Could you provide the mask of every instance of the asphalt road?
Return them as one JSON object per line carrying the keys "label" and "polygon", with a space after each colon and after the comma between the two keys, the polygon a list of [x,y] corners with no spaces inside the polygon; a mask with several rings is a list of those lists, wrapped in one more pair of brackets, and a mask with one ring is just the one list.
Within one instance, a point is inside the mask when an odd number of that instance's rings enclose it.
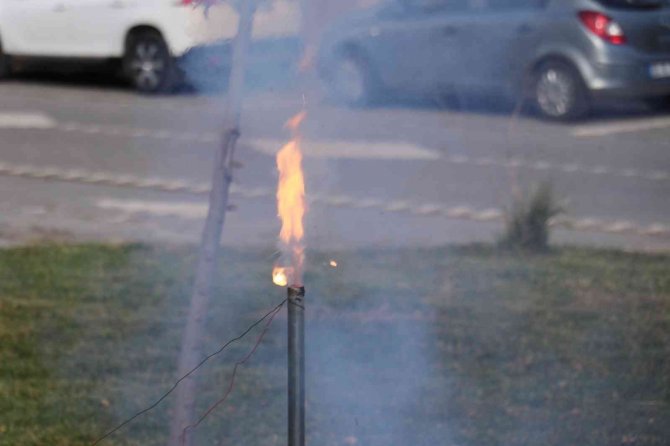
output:
{"label": "asphalt road", "polygon": [[[556,229],[555,242],[623,247],[628,249],[667,250],[670,246],[670,114],[652,113],[639,104],[620,104],[582,123],[566,125],[543,122],[529,116],[512,117],[511,109],[458,111],[418,104],[352,110],[330,105],[308,81],[305,87],[308,115],[303,127],[305,159],[309,195],[308,234],[310,246],[331,249],[377,245],[427,245],[495,240],[502,230],[501,211],[509,205],[513,192],[543,180],[550,180],[565,204],[566,216],[574,229]],[[5,81],[0,84],[0,236],[6,244],[38,237],[119,240],[197,241],[205,212],[206,190],[226,96],[184,94],[162,97],[142,97],[114,81],[54,81],[46,76]],[[223,243],[238,245],[255,244],[273,247],[278,229],[273,194],[276,178],[273,155],[288,137],[282,124],[303,106],[303,91],[250,92],[245,103],[234,198],[237,209],[228,214]]]}

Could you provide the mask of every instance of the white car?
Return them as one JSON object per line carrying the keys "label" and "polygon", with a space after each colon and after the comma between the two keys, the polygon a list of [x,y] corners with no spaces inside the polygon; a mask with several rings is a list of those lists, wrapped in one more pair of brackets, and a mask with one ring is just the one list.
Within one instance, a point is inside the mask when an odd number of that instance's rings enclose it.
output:
{"label": "white car", "polygon": [[194,46],[202,42],[204,38],[216,38],[205,22],[202,8],[194,8],[192,0],[0,0],[0,78],[10,72],[13,58],[95,59],[115,59],[122,62],[123,71],[139,91],[149,93],[170,91],[179,80],[180,76],[176,60]]}

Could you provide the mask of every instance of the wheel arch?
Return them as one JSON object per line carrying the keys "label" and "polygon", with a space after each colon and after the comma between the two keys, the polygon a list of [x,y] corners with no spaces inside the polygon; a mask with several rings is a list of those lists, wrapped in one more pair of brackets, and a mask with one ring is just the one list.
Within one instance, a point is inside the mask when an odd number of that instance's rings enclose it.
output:
{"label": "wheel arch", "polygon": [[[365,85],[365,98],[354,106],[374,105],[383,100],[383,96],[388,92],[381,76],[376,61],[367,50],[364,44],[353,39],[348,39],[334,45],[330,53],[330,59],[331,67],[335,68],[337,63],[343,59],[353,59],[362,71]],[[332,81],[328,72],[321,76],[326,81]]]}
{"label": "wheel arch", "polygon": [[332,55],[334,60],[342,56],[355,58],[364,65],[366,70],[378,87],[384,87],[384,79],[380,71],[378,62],[371,52],[362,43],[355,40],[348,40],[342,42],[335,46]]}
{"label": "wheel arch", "polygon": [[317,70],[321,78],[328,80],[330,77],[330,72],[341,57],[354,56],[359,57],[367,61],[368,60],[366,53],[362,47],[354,40],[347,39],[342,41],[334,42],[329,42],[321,47],[318,55]]}
{"label": "wheel arch", "polygon": [[547,63],[552,62],[558,62],[566,64],[571,66],[576,69],[578,69],[578,65],[570,57],[560,53],[549,53],[537,58],[530,68],[529,73],[536,74],[541,67]]}
{"label": "wheel arch", "polygon": [[157,26],[145,23],[141,23],[132,26],[125,32],[123,45],[124,57],[132,41],[132,38],[143,33],[147,33],[152,32],[158,34],[165,42],[165,36]]}
{"label": "wheel arch", "polygon": [[588,69],[580,60],[580,58],[573,55],[569,55],[562,52],[548,52],[536,58],[534,62],[527,68],[525,83],[524,87],[527,88],[531,86],[540,69],[546,64],[550,62],[556,62],[564,64],[575,70],[583,84],[588,87],[586,82],[587,76],[585,75]]}

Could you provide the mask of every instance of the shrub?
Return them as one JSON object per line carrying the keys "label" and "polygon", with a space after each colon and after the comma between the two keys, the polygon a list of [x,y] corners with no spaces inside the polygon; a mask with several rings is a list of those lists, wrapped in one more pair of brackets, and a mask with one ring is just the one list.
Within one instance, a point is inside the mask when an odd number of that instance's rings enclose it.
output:
{"label": "shrub", "polygon": [[547,182],[543,182],[533,188],[532,192],[515,199],[511,208],[507,213],[505,231],[500,241],[501,245],[508,248],[514,248],[532,251],[544,251],[548,249],[549,235],[549,223],[551,218],[563,212],[562,208],[558,203],[551,184]]}

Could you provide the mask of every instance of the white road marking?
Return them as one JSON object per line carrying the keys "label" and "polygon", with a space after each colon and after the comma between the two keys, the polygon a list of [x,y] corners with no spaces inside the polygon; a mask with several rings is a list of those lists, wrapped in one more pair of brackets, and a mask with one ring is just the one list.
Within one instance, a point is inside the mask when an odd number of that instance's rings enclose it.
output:
{"label": "white road marking", "polygon": [[[209,188],[207,184],[190,182],[177,179],[143,178],[109,172],[96,172],[4,163],[0,162],[0,175],[121,187],[128,187],[158,190],[165,192],[183,192],[199,195],[207,195]],[[447,207],[436,203],[417,203],[406,201],[384,201],[374,198],[342,196],[308,196],[309,203],[319,203],[334,207],[357,209],[367,209],[427,217],[439,217],[462,220],[486,222],[502,222],[506,214],[501,210],[492,208],[481,210],[468,206]],[[103,209],[122,211],[132,214],[150,214],[164,216],[174,216],[189,219],[201,219],[206,216],[207,208],[205,203],[132,200],[121,200],[108,198],[97,202],[96,206]],[[622,234],[632,234],[646,236],[670,237],[670,226],[657,222],[647,225],[622,220],[606,221],[595,218],[572,219],[568,218],[556,218],[549,224],[567,229]],[[248,188],[232,185],[231,194],[243,198],[274,198],[274,191],[266,188]]]}
{"label": "white road marking", "polygon": [[39,216],[43,216],[47,214],[48,212],[47,208],[43,206],[24,206],[19,209],[19,212],[25,215],[34,216],[32,217]]}
{"label": "white road marking", "polygon": [[221,96],[209,96],[205,98],[198,98],[188,99],[180,98],[176,100],[156,98],[145,98],[131,94],[121,98],[113,98],[107,94],[93,96],[94,100],[91,100],[91,92],[72,94],[72,91],[63,91],[59,89],[50,89],[45,96],[42,86],[37,93],[21,91],[16,94],[16,87],[10,84],[2,87],[2,99],[23,103],[27,101],[32,101],[61,106],[66,105],[70,106],[83,107],[87,110],[93,108],[103,110],[125,108],[148,108],[152,110],[160,109],[169,111],[200,110],[212,109],[212,113],[221,109],[225,98]]}
{"label": "white road marking", "polygon": [[448,162],[455,164],[464,164],[470,162],[470,158],[467,157],[462,155],[456,155],[448,158]]}
{"label": "white road marking", "polygon": [[219,140],[218,134],[214,132],[192,132],[176,130],[140,128],[124,126],[114,126],[75,122],[65,122],[63,123],[56,123],[51,127],[47,127],[56,130],[68,132],[78,132],[86,134],[99,134],[105,136],[128,138],[147,138],[163,140],[170,139],[182,141],[193,141],[203,143],[211,143]]}
{"label": "white road marking", "polygon": [[385,209],[385,211],[392,212],[405,212],[409,211],[412,207],[412,204],[406,201],[392,201],[388,203],[387,202]]}
{"label": "white road marking", "polygon": [[[440,153],[412,143],[356,141],[308,140],[304,143],[303,151],[309,156],[319,158],[342,159],[421,160],[433,160],[442,159],[447,163],[482,167],[507,168],[520,168],[541,171],[551,170],[566,173],[616,176],[626,178],[637,178],[652,181],[670,181],[670,173],[666,171],[641,171],[631,168],[616,169],[601,165],[593,166],[584,166],[571,163],[553,163],[543,160],[532,161],[519,158],[495,159],[487,156],[477,157],[470,157],[463,155],[444,155]],[[214,143],[220,140],[219,134],[211,131],[193,132],[174,130],[138,128],[119,126],[112,126],[75,122],[57,123],[46,115],[32,114],[28,115],[4,114],[0,113],[0,129],[4,124],[32,128],[51,129],[60,131],[128,138],[174,139],[176,141],[192,141],[205,144]],[[285,142],[281,140],[267,139],[252,139],[245,142],[259,152],[274,156]]]}
{"label": "white road marking", "polygon": [[472,218],[477,221],[498,221],[504,219],[504,212],[498,209],[490,208],[491,209],[486,209],[477,213]]}
{"label": "white road marking", "polygon": [[204,203],[178,202],[139,200],[102,199],[96,202],[96,206],[101,209],[118,211],[133,214],[148,214],[156,216],[164,217],[168,216],[173,217],[178,217],[197,220],[202,219],[207,215],[207,205]]}
{"label": "white road marking", "polygon": [[[399,160],[435,160],[441,158],[439,153],[411,143],[366,141],[304,140],[301,147],[307,157],[321,158],[352,159],[376,159]],[[286,141],[270,139],[252,139],[245,141],[252,149],[268,155],[274,156]]]}
{"label": "white road marking", "polygon": [[662,181],[670,179],[670,175],[668,172],[660,171],[656,171],[652,172],[647,175],[648,179],[655,181]]}
{"label": "white road marking", "polygon": [[0,128],[17,129],[48,129],[55,128],[57,124],[55,120],[46,114],[38,112],[0,112]]}
{"label": "white road marking", "polygon": [[648,118],[632,120],[625,120],[611,121],[604,124],[590,124],[579,126],[571,132],[573,136],[582,138],[589,137],[597,137],[625,133],[632,133],[659,129],[670,128],[670,117],[660,117],[656,118]]}
{"label": "white road marking", "polygon": [[521,159],[495,160],[488,157],[471,158],[463,156],[451,156],[446,158],[446,161],[453,164],[483,166],[501,167],[510,168],[510,167],[541,171],[553,170],[571,174],[579,173],[584,174],[616,176],[626,178],[637,178],[652,181],[665,181],[670,180],[670,173],[663,171],[643,171],[632,168],[625,168],[618,170],[601,165],[591,166],[583,166],[572,163],[560,164],[562,163],[551,163],[547,161],[541,160],[531,163]]}
{"label": "white road marking", "polygon": [[510,159],[504,163],[505,168],[506,167],[513,168],[517,168],[522,166],[526,163],[523,160],[519,159]]}
{"label": "white road marking", "polygon": [[[362,206],[358,203],[371,203],[371,199],[360,199],[352,197],[336,196],[332,197],[320,197],[310,201],[314,203],[319,202],[327,206],[351,208],[372,208],[383,211],[394,212],[426,217],[445,217],[450,219],[481,222],[504,222],[505,213],[501,209],[490,208],[481,210],[468,206],[446,207],[434,204],[415,204],[405,201],[393,201],[389,202],[375,201],[373,206]],[[160,217],[171,217],[202,221],[207,215],[207,203],[201,202],[138,200],[131,200],[106,198],[99,200],[94,204],[101,209],[124,213],[128,215],[146,215]],[[551,226],[570,230],[616,234],[629,234],[658,237],[670,237],[670,227],[659,223],[648,225],[622,220],[607,221],[596,218],[572,218],[563,217],[554,219],[550,222]]]}
{"label": "white road marking", "polygon": [[611,171],[605,166],[595,166],[591,169],[590,173],[598,175],[601,175],[609,173]]}
{"label": "white road marking", "polygon": [[337,207],[350,207],[355,200],[351,197],[343,196],[317,196],[310,197],[312,202],[320,202],[330,206]]}

